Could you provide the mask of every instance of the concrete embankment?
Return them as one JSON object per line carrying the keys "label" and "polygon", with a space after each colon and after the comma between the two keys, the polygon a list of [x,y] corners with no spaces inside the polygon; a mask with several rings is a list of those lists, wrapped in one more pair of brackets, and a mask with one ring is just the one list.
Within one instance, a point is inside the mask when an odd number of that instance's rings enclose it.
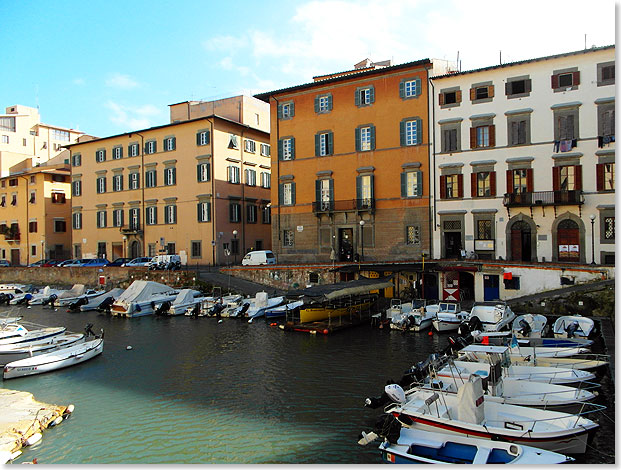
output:
{"label": "concrete embankment", "polygon": [[6,389],[0,389],[0,434],[0,465],[9,460],[11,455],[19,451],[30,437],[37,433],[41,433],[51,425],[57,422],[59,416],[65,416],[72,410],[66,406],[48,404],[36,401],[31,393]]}

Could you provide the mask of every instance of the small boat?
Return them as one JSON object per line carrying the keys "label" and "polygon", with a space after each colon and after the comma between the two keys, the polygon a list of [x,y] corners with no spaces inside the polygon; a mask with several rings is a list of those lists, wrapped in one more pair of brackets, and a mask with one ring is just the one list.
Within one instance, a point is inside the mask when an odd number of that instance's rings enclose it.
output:
{"label": "small boat", "polygon": [[255,318],[264,316],[266,309],[281,305],[285,300],[283,296],[272,297],[270,298],[266,292],[257,292],[254,299],[246,300],[251,304],[242,316],[249,318],[250,323]]}
{"label": "small boat", "polygon": [[388,463],[458,464],[533,464],[542,465],[568,463],[575,459],[558,453],[545,450],[530,446],[506,442],[493,441],[472,437],[444,434],[401,427],[397,441],[393,443],[385,439],[379,447],[384,461]]}
{"label": "small boat", "polygon": [[509,328],[515,317],[514,313],[506,303],[492,302],[477,302],[472,308],[469,315],[469,321],[477,321],[473,319],[478,319],[481,326],[478,328],[472,328],[484,331],[501,331]]}
{"label": "small boat", "polygon": [[42,295],[42,291],[34,286],[29,286],[23,290],[18,293],[13,294],[9,293],[4,294],[5,296],[2,300],[6,303],[8,299],[8,305],[22,305],[27,304],[33,297],[38,295]]}
{"label": "small boat", "polygon": [[286,317],[288,313],[289,313],[299,308],[303,305],[303,301],[292,301],[275,307],[267,308],[264,312],[266,318],[273,318]]}
{"label": "small boat", "polygon": [[202,302],[206,298],[200,291],[192,289],[181,289],[175,298],[171,301],[158,302],[155,306],[154,314],[159,315],[168,315],[172,316],[185,314],[188,309],[191,309]]}
{"label": "small boat", "polygon": [[23,293],[28,291],[32,289],[32,285],[28,284],[10,283],[0,284],[0,293],[7,294],[12,294],[14,295]]}
{"label": "small boat", "polygon": [[66,291],[62,289],[51,288],[49,285],[42,290],[32,295],[28,301],[28,305],[47,305],[51,299],[55,299],[61,294]]}
{"label": "small boat", "polygon": [[86,361],[102,353],[104,340],[100,337],[83,343],[65,348],[59,350],[12,362],[5,365],[3,371],[3,378],[8,379],[47,372],[75,365]]}
{"label": "small boat", "polygon": [[600,426],[593,421],[580,415],[493,402],[484,399],[482,381],[481,377],[473,374],[456,395],[437,390],[416,389],[406,394],[399,385],[394,384],[385,386],[385,391],[395,403],[387,407],[386,412],[404,421],[412,422],[411,428],[440,433],[454,433],[465,437],[476,436],[488,439],[535,446],[543,449],[566,454],[584,454],[590,437]]}
{"label": "small boat", "polygon": [[98,296],[90,298],[87,303],[79,306],[79,310],[83,312],[88,311],[97,310],[101,307],[104,302],[110,302],[110,304],[120,296],[125,290],[121,288],[114,288]]}
{"label": "small boat", "polygon": [[578,315],[571,316],[561,316],[553,323],[553,332],[555,337],[560,338],[586,338],[595,333],[596,328],[595,323],[592,319]]}
{"label": "small boat", "polygon": [[15,324],[19,322],[23,317],[22,316],[12,317],[7,316],[5,317],[0,317],[0,330],[5,327],[11,324]]}
{"label": "small boat", "polygon": [[542,338],[546,333],[548,328],[547,323],[547,319],[544,315],[536,314],[523,314],[525,315],[520,315],[515,318],[512,325],[512,334],[518,338]]}
{"label": "small boat", "polygon": [[54,350],[61,349],[84,341],[84,334],[80,333],[70,334],[72,333],[65,333],[48,338],[36,341],[32,341],[25,343],[16,343],[0,345],[0,365],[4,365],[11,362]]}
{"label": "small boat", "polygon": [[595,341],[591,340],[578,338],[545,338],[538,337],[518,338],[511,331],[497,332],[484,332],[475,330],[469,333],[474,342],[488,345],[508,345],[517,340],[517,345],[526,347],[527,346],[539,348],[545,348],[549,347],[556,348],[580,348],[589,349]]}
{"label": "small boat", "polygon": [[[422,331],[431,327],[433,321],[436,316],[435,312],[426,309],[423,303],[414,301],[402,304],[397,298],[391,301],[391,308],[387,310],[387,317],[390,310],[390,328],[399,330]],[[396,299],[398,303],[392,304]]]}
{"label": "small boat", "polygon": [[114,316],[122,316],[131,318],[136,317],[153,314],[154,310],[156,304],[168,301],[172,302],[178,295],[179,291],[168,286],[152,281],[140,280],[136,280],[111,304],[110,313]]}
{"label": "small boat", "polygon": [[432,312],[435,310],[435,317],[432,322],[434,329],[439,332],[457,330],[462,322],[468,320],[470,313],[466,311],[462,311],[460,303],[454,302],[440,302],[440,303],[428,306],[427,309]]}
{"label": "small boat", "polygon": [[56,306],[62,307],[81,302],[85,305],[92,298],[102,295],[105,291],[102,289],[88,289],[82,284],[75,284],[71,289],[60,294],[55,299],[51,299],[49,303],[51,307]]}
{"label": "small boat", "polygon": [[239,307],[241,306],[244,299],[242,295],[236,294],[230,294],[225,296],[217,295],[205,297],[201,303],[199,308],[194,307],[186,310],[185,316],[195,316],[200,317],[213,315],[219,312],[221,317],[227,317]]}
{"label": "small boat", "polygon": [[9,324],[0,330],[0,345],[14,344],[19,343],[27,343],[33,341],[49,338],[64,333],[67,329],[64,327],[47,327],[29,330],[22,324],[16,323],[18,324]]}

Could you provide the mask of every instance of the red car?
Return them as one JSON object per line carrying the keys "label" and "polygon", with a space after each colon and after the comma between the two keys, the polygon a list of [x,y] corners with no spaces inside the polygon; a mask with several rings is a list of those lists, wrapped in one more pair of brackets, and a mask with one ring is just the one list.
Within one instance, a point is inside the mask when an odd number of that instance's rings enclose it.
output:
{"label": "red car", "polygon": [[41,267],[51,267],[55,266],[63,260],[50,260],[45,263],[41,264]]}

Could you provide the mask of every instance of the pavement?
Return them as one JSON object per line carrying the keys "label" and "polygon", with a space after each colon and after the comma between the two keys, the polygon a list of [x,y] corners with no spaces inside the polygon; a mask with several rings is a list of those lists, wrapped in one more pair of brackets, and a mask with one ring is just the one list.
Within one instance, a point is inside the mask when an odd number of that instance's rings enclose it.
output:
{"label": "pavement", "polygon": [[217,267],[199,267],[197,273],[200,280],[222,288],[222,292],[234,291],[246,296],[254,296],[258,292],[266,292],[271,296],[283,295],[286,291],[250,281],[226,274],[220,273]]}

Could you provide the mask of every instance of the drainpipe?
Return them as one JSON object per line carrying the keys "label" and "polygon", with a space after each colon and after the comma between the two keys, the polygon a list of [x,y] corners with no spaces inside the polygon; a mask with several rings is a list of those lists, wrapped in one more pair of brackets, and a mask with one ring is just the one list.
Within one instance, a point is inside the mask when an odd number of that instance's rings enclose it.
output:
{"label": "drainpipe", "polygon": [[[242,226],[241,227],[241,235],[242,249],[240,254],[242,258],[245,254],[245,216],[246,212],[245,199],[245,176],[242,180],[242,176],[245,174],[243,157],[244,151],[244,132],[242,127],[241,133],[240,152],[240,173],[241,195],[242,200],[241,205],[242,209],[240,214]],[[241,106],[240,111],[241,113]]]}
{"label": "drainpipe", "polygon": [[[214,130],[214,126],[212,118],[206,118],[210,125],[210,139],[211,161],[211,175],[210,173],[211,181],[212,204],[211,210],[212,232],[212,242],[216,242],[217,238],[216,227],[216,207],[215,176],[215,163]],[[216,245],[212,244],[212,265],[216,266]]]}
{"label": "drainpipe", "polygon": [[133,132],[127,136],[131,138],[133,134],[140,136],[141,140],[140,154],[141,158],[141,216],[142,222],[141,224],[143,233],[142,240],[142,257],[147,256],[145,255],[146,245],[146,227],[145,204],[145,187],[146,183],[145,179],[144,160],[144,136],[137,132]]}
{"label": "drainpipe", "polygon": [[430,255],[433,259],[433,237],[436,230],[436,219],[437,215],[436,198],[436,156],[435,143],[436,145],[435,136],[435,89],[432,80],[429,80],[429,71],[427,68],[427,80],[431,87],[431,96],[432,116],[430,128],[433,129],[428,129],[428,133],[431,132],[433,137],[432,144],[432,149],[429,151],[433,153],[433,164],[429,166],[432,170],[433,182],[433,192],[432,197],[433,205],[433,212],[430,205],[430,211],[432,211],[429,218],[430,230]]}
{"label": "drainpipe", "polygon": [[[280,248],[281,232],[281,207],[280,202],[278,199],[279,192],[279,188],[280,166],[279,168],[280,161],[278,152],[279,150],[279,130],[278,107],[279,103],[277,98],[273,96],[269,97],[275,100],[277,106],[276,133],[276,158],[277,168],[276,166],[277,174],[276,184],[277,192],[277,198],[276,198],[278,210],[277,213],[277,240]],[[271,249],[274,249],[273,245]]]}
{"label": "drainpipe", "polygon": [[23,175],[16,175],[20,178],[24,178],[26,182],[25,188],[26,202],[26,219],[25,217],[26,222],[25,226],[26,240],[26,244],[27,260],[26,267],[31,263],[29,263],[30,257],[29,234],[29,220],[28,216],[29,214],[28,210],[29,198],[28,190],[29,178]]}

